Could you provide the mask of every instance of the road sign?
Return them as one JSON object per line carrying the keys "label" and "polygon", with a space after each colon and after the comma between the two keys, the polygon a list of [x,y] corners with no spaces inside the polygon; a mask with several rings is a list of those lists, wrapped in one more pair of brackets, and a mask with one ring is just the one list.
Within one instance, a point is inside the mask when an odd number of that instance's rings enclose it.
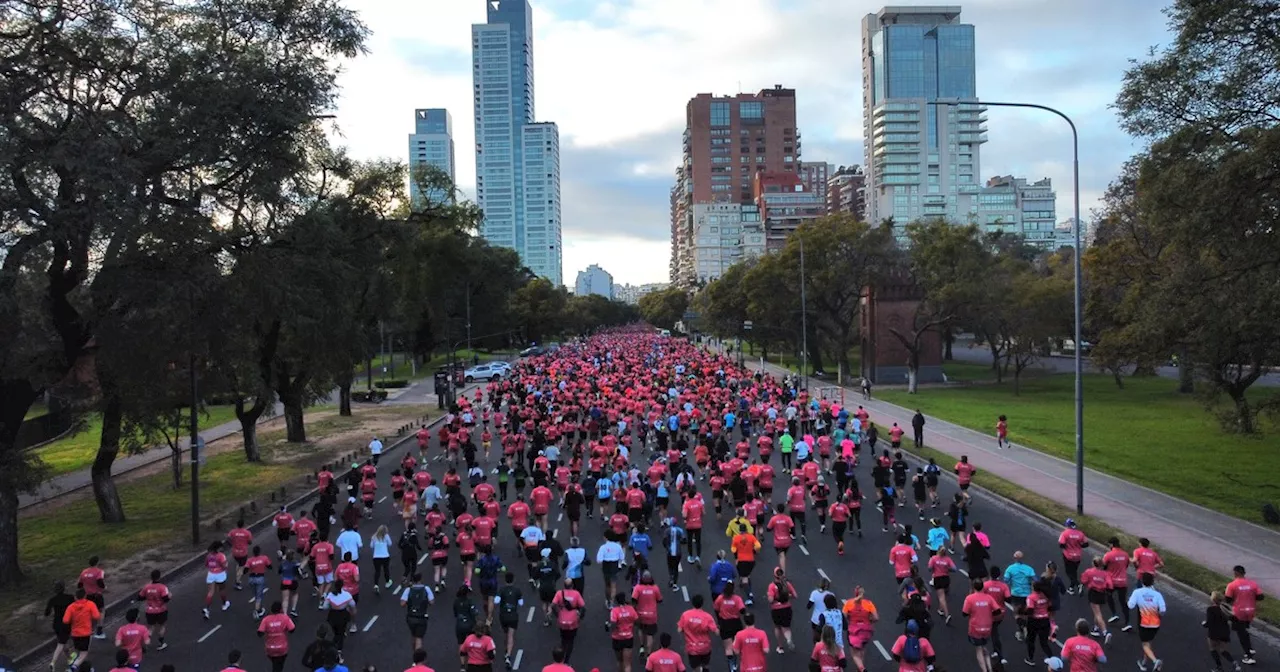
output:
{"label": "road sign", "polygon": [[753,326],[753,322],[751,321],[744,321],[743,326],[744,330],[751,330]]}

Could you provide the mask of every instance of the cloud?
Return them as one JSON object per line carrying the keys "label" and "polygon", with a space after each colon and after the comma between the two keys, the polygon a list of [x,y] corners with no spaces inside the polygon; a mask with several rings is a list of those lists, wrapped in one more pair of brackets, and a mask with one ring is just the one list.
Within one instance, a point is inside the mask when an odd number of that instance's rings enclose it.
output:
{"label": "cloud", "polygon": [[[782,84],[798,90],[798,124],[805,137],[804,160],[862,164],[861,20],[884,3],[848,0],[534,0],[536,106],[539,121],[557,121],[561,131],[566,280],[589,263],[599,263],[625,282],[660,281],[667,278],[670,188],[679,154],[687,100],[699,93],[733,94]],[[1141,58],[1149,46],[1170,39],[1159,4],[1150,0],[970,0],[963,4],[963,20],[977,27],[979,95],[985,99],[1041,103],[1059,108],[1074,118],[1080,130],[1082,207],[1087,214],[1136,144],[1121,131],[1110,109],[1129,59]],[[405,0],[355,0],[354,6],[373,30],[369,54],[347,64],[338,114],[344,141],[358,157],[405,156],[415,107],[447,107],[453,115],[460,187],[472,193],[475,178],[470,63],[470,25],[486,20],[483,0],[443,0],[425,3]],[[988,142],[982,149],[982,176],[1006,174],[1054,179],[1060,220],[1071,215],[1070,133],[1062,121],[1046,113],[991,109]]]}

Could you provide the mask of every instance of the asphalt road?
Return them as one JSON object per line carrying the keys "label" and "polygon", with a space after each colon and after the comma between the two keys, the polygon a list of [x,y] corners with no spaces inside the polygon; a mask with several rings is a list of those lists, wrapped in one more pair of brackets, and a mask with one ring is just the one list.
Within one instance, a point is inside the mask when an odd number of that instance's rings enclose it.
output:
{"label": "asphalt road", "polygon": [[[874,504],[865,504],[863,540],[850,535],[845,556],[837,556],[832,536],[818,534],[815,514],[810,513],[808,541],[793,548],[788,559],[789,575],[800,596],[795,615],[797,652],[770,656],[770,670],[804,669],[810,648],[804,599],[822,577],[829,577],[841,601],[850,596],[855,585],[862,585],[883,616],[866,656],[869,670],[896,670],[886,652],[902,629],[892,621],[900,603],[888,559],[892,535],[882,533]],[[142,665],[144,672],[171,662],[178,672],[212,672],[223,668],[231,648],[244,651],[243,668],[256,672],[270,669],[250,611],[249,592],[232,592],[232,608],[225,613],[214,608],[212,620],[201,620],[205,575],[202,569],[173,583],[168,651],[147,653]],[[383,671],[400,672],[411,665],[410,641],[400,603],[387,591],[373,595],[371,563],[366,555],[361,558],[361,599],[357,621],[360,632],[348,638],[344,655],[352,671],[370,664]],[[1025,551],[1029,563],[1038,568],[1049,560],[1062,561],[1055,541],[1059,530],[978,493],[971,514],[992,538],[992,563],[1006,566],[1015,550]],[[1170,609],[1155,645],[1171,672],[1208,668],[1209,662],[1201,622],[1204,604],[1165,586]],[[498,547],[525,589],[526,601],[514,652],[517,670],[539,670],[550,661],[550,651],[559,642],[555,627],[542,627],[535,591],[525,581],[526,571],[505,518],[499,525]],[[596,566],[587,570],[588,612],[571,662],[576,670],[616,670],[604,622],[602,575]],[[459,572],[456,550],[449,566],[450,586],[433,607],[427,642],[428,663],[438,672],[459,669],[450,607]],[[668,591],[666,569],[659,549],[655,549],[655,576],[664,593],[659,630],[670,631],[693,594],[709,595],[706,572],[683,565],[679,591]],[[963,617],[957,615],[950,627],[936,620],[932,640],[943,669],[954,671],[976,668]],[[301,655],[323,617],[306,581],[286,670],[301,670]],[[764,592],[775,557],[770,535],[765,534],[754,581],[758,598],[753,608],[758,623],[773,638]],[[1108,649],[1109,669],[1132,668],[1140,653],[1136,633],[1117,633]],[[703,558],[707,568],[717,552],[729,544],[708,505]],[[389,496],[379,506],[375,518],[360,524],[367,541],[379,524],[386,523],[395,539],[401,527]],[[1067,632],[1076,618],[1089,615],[1083,597],[1064,596],[1057,622]],[[1009,669],[1044,669],[1023,666],[1024,645],[1015,641],[1007,622],[1003,630]],[[1280,670],[1274,643],[1255,636],[1259,670]],[[591,558],[602,542],[601,520],[583,520],[580,536]],[[551,532],[564,543],[568,541],[568,523],[553,505]],[[398,464],[402,448],[384,458],[378,496],[389,495],[387,463]],[[109,645],[95,640],[91,657],[101,669],[108,669]],[[957,573],[951,604],[958,615],[965,580]],[[924,538],[928,524],[916,521],[911,505],[902,522],[914,522],[918,536]],[[269,530],[255,540],[271,553],[276,549],[274,534]],[[954,481],[944,480],[941,495],[946,502],[956,490]],[[857,474],[865,489],[870,487],[866,459]],[[721,671],[726,661],[716,646],[712,666]],[[279,595],[277,582],[272,574],[268,602]],[[113,633],[122,616],[110,614],[108,631]],[[433,460],[431,469],[439,478],[446,465]],[[780,474],[775,499],[781,499],[785,488]],[[398,578],[400,563],[393,550],[392,569]],[[496,633],[500,669],[503,643]],[[430,562],[420,566],[429,578]],[[439,454],[433,438],[431,455]],[[678,633],[675,648],[682,650]]]}
{"label": "asphalt road", "polygon": [[[969,347],[969,342],[956,342],[951,353],[956,360],[987,365],[991,364],[991,355],[989,349],[981,346]],[[1074,359],[1070,356],[1048,356],[1037,361],[1034,366],[1057,373],[1074,373]],[[1268,387],[1280,386],[1280,372],[1272,371],[1261,376],[1255,384],[1259,386]],[[1179,375],[1179,368],[1171,366],[1157,367],[1157,375],[1164,378],[1177,379]],[[1088,374],[1101,372],[1086,357],[1084,361],[1085,370]]]}

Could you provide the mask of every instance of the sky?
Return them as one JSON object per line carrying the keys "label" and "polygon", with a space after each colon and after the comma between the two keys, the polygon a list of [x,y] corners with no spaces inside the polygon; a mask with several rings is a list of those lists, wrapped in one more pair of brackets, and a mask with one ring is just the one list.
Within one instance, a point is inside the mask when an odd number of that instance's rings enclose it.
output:
{"label": "sky", "polygon": [[[616,283],[666,282],[670,252],[669,192],[680,156],[687,100],[700,93],[729,95],[782,85],[797,90],[797,124],[804,136],[803,161],[849,165],[862,163],[861,19],[883,5],[865,0],[533,0],[536,120],[557,122],[561,137],[564,279],[571,286],[578,271],[595,262],[611,273]],[[1082,210],[1085,220],[1124,160],[1142,148],[1122,131],[1111,108],[1129,62],[1170,39],[1160,0],[972,0],[962,3],[962,21],[976,25],[978,95],[984,100],[1040,103],[1065,111],[1079,126]],[[475,170],[470,41],[470,24],[485,22],[485,0],[347,0],[372,32],[365,55],[343,64],[336,124],[340,140],[356,158],[406,158],[415,108],[445,107],[453,116],[458,185],[469,198],[474,194]],[[988,141],[981,149],[982,178],[1001,175],[1054,179],[1059,222],[1072,216],[1070,131],[1061,119],[1043,112],[991,108]]]}

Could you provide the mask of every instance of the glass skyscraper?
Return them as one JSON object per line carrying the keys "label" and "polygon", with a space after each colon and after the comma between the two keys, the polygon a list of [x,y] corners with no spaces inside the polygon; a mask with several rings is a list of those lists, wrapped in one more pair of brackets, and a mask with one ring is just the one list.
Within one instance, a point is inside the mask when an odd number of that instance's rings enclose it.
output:
{"label": "glass skyscraper", "polygon": [[[863,90],[867,219],[874,224],[891,217],[900,226],[922,218],[940,217],[963,222],[977,216],[980,188],[980,145],[986,142],[986,108],[976,103],[974,26],[960,23],[960,7],[887,7],[863,18]],[[956,103],[942,106],[928,104],[940,100]]]}
{"label": "glass skyscraper", "polygon": [[[435,108],[415,110],[415,132],[409,135],[409,166],[412,173],[421,165],[431,165],[446,173],[456,186],[455,155],[455,147],[452,135],[452,117],[446,109]],[[422,198],[417,181],[411,177],[410,182],[410,196],[413,203],[419,204]],[[434,202],[439,202],[447,198],[452,198],[454,194],[430,193],[425,196]]]}
{"label": "glass skyscraper", "polygon": [[559,129],[551,122],[535,123],[532,12],[529,0],[486,0],[487,23],[472,25],[477,184],[477,202],[484,212],[481,235],[492,244],[517,250],[528,269],[558,285],[562,284],[562,264],[559,148]]}

